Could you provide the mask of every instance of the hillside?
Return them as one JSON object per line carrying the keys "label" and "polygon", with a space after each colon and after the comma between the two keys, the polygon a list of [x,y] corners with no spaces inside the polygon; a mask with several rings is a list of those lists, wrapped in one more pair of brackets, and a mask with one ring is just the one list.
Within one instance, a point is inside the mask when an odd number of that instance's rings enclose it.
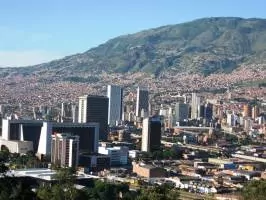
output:
{"label": "hillside", "polygon": [[179,72],[200,73],[206,75],[219,72],[230,72],[242,64],[259,63],[266,63],[266,19],[260,19],[225,18],[207,18],[195,20],[191,22],[174,25],[169,25],[115,38],[95,48],[93,48],[83,53],[70,56],[47,63],[29,67],[2,69],[0,72],[2,77],[14,74],[28,75],[32,74],[49,77],[50,76],[59,75],[63,77],[86,77],[103,72],[117,72],[121,73],[142,71],[157,75],[166,71],[174,73]]}

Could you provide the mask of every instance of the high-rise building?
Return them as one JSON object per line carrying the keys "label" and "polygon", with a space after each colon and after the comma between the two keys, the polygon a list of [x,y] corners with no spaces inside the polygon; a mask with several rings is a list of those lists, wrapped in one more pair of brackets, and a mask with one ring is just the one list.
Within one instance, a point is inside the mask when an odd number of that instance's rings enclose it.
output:
{"label": "high-rise building", "polygon": [[102,140],[107,140],[108,122],[108,98],[104,96],[99,96],[85,95],[80,97],[79,98],[79,111],[78,122],[81,123],[97,122],[100,126],[99,133],[99,139]]}
{"label": "high-rise building", "polygon": [[62,167],[77,167],[78,163],[79,147],[79,136],[74,136],[70,134],[64,133],[56,133],[52,135],[51,154],[51,162]]}
{"label": "high-rise building", "polygon": [[123,97],[123,91],[121,87],[112,85],[108,85],[107,90],[107,97],[109,98],[108,111],[108,122],[109,126],[113,126],[116,125],[116,122],[121,120],[122,118],[122,113],[123,109],[122,105]]}
{"label": "high-rise building", "polygon": [[72,121],[73,123],[77,123],[78,121],[78,106],[73,104],[72,106],[71,104],[71,109],[72,115],[71,113],[72,117]]}
{"label": "high-rise building", "polygon": [[259,114],[259,108],[256,104],[252,109],[252,118],[255,119],[259,116],[260,112]]}
{"label": "high-rise building", "polygon": [[143,151],[150,152],[155,151],[160,149],[161,141],[162,122],[160,116],[152,116],[154,117],[150,117],[143,119],[142,138],[142,145],[141,150]]}
{"label": "high-rise building", "polygon": [[200,104],[200,97],[197,96],[197,93],[192,93],[191,106],[191,117],[192,119],[196,119],[198,116],[198,107]]}
{"label": "high-rise building", "polygon": [[208,123],[209,122],[212,120],[213,112],[213,105],[209,103],[207,103],[206,105],[205,103],[204,112],[204,117]]}
{"label": "high-rise building", "polygon": [[247,104],[245,104],[243,108],[243,117],[252,117],[252,109],[251,105]]}
{"label": "high-rise building", "polygon": [[188,113],[189,111],[188,104],[182,103],[178,102],[180,103],[176,103],[175,110],[175,116],[176,114],[175,118],[177,122],[181,122],[187,119],[188,119]]}
{"label": "high-rise building", "polygon": [[205,106],[203,105],[198,104],[200,105],[198,105],[197,118],[204,118]]}
{"label": "high-rise building", "polygon": [[144,89],[142,89],[139,87],[137,88],[137,92],[136,109],[136,116],[139,117],[144,117],[142,116],[141,115],[141,110],[142,110],[147,113],[148,113],[149,109],[149,94],[148,90]]}

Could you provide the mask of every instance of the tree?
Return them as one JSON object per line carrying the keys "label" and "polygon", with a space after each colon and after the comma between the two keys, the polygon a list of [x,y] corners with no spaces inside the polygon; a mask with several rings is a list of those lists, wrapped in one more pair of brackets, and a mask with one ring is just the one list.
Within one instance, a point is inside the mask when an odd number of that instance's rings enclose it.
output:
{"label": "tree", "polygon": [[75,180],[74,171],[72,168],[62,168],[57,171],[57,172],[54,177],[56,181],[56,183],[52,184],[45,184],[39,187],[37,191],[37,196],[39,199],[46,200],[59,200],[63,199],[68,200],[72,200],[81,199],[78,197],[82,194],[82,196],[87,193],[83,193],[79,191],[79,190],[75,188],[74,184]]}
{"label": "tree", "polygon": [[266,200],[266,194],[265,196],[266,186],[266,180],[254,180],[250,182],[245,186],[244,187],[242,191],[242,195],[244,199],[245,200],[251,200],[249,199],[256,200]]}
{"label": "tree", "polygon": [[164,184],[160,186],[157,186],[145,189],[142,189],[140,195],[135,199],[140,200],[177,200],[179,197],[179,192],[173,187],[166,184]]}

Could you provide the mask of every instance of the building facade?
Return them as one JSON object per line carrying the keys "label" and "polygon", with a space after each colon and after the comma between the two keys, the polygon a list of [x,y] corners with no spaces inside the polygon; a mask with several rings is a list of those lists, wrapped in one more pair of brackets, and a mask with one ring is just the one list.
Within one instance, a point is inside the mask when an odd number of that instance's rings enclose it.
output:
{"label": "building facade", "polygon": [[99,130],[99,139],[102,140],[107,140],[108,126],[108,98],[104,96],[98,96],[87,95],[79,97],[79,113],[78,122],[81,123],[97,122],[100,125]]}
{"label": "building facade", "polygon": [[158,116],[152,116],[154,117],[150,117],[143,119],[142,138],[142,143],[141,150],[146,152],[150,152],[155,151],[160,149],[161,141],[162,123],[161,118]]}
{"label": "building facade", "polygon": [[102,154],[107,155],[110,157],[110,162],[111,166],[126,165],[128,162],[128,152],[129,148],[125,146],[113,147],[103,147],[103,146],[98,148],[98,153]]}
{"label": "building facade", "polygon": [[175,109],[176,119],[177,122],[181,122],[187,119],[188,119],[188,113],[189,111],[188,104],[182,103],[176,103]]}
{"label": "building facade", "polygon": [[197,93],[192,93],[191,106],[191,118],[193,119],[197,119],[198,117],[198,107],[200,104],[200,97],[197,96]]}
{"label": "building facade", "polygon": [[148,116],[149,106],[149,94],[148,90],[144,89],[142,89],[139,87],[137,88],[137,92],[136,109],[136,116],[139,117],[143,117],[145,116],[141,116],[141,112],[143,109],[144,115],[146,112]]}
{"label": "building facade", "polygon": [[108,122],[109,126],[115,126],[117,121],[119,121],[122,119],[123,103],[123,91],[121,87],[112,85],[108,85],[107,88],[107,96],[109,100],[108,109]]}
{"label": "building facade", "polygon": [[2,139],[10,141],[28,141],[32,142],[33,151],[39,155],[46,155],[46,156],[51,154],[51,146],[52,134],[56,132],[59,133],[71,133],[75,135],[79,136],[80,140],[79,145],[79,151],[84,152],[98,152],[99,132],[99,123],[65,123],[49,122],[38,120],[12,120],[2,119]]}
{"label": "building facade", "polygon": [[62,167],[76,167],[78,166],[79,146],[79,136],[75,136],[68,133],[56,133],[52,135],[51,154],[51,162],[56,165],[58,165]]}

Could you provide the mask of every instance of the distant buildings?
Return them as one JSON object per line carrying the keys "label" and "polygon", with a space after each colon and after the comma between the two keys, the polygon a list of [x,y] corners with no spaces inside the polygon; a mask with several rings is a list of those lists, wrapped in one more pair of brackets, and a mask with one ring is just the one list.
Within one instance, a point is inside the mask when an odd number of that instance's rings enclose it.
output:
{"label": "distant buildings", "polygon": [[97,96],[86,95],[79,97],[79,114],[78,121],[79,123],[83,123],[96,122],[100,124],[99,135],[99,139],[102,140],[107,140],[108,124],[108,98],[103,96]]}
{"label": "distant buildings", "polygon": [[187,119],[188,119],[188,113],[189,111],[188,104],[182,103],[178,102],[180,103],[176,103],[175,110],[175,118],[177,122],[182,122]]}
{"label": "distant buildings", "polygon": [[143,119],[142,138],[142,143],[141,150],[143,151],[150,152],[161,149],[160,148],[161,142],[161,137],[162,125],[161,118],[158,116],[153,116],[155,117],[150,117]]}
{"label": "distant buildings", "polygon": [[148,116],[149,106],[149,94],[148,90],[144,89],[142,89],[139,87],[137,88],[137,92],[136,109],[136,116],[139,117],[145,117],[143,116],[141,116],[141,112],[145,115],[145,113],[147,117]]}
{"label": "distant buildings", "polygon": [[79,136],[75,136],[68,133],[56,133],[52,135],[51,154],[51,162],[56,165],[58,165],[62,167],[77,167],[78,163],[79,149]]}
{"label": "distant buildings", "polygon": [[121,87],[112,85],[108,85],[107,90],[107,97],[109,98],[108,111],[108,122],[109,126],[113,126],[116,125],[116,122],[121,120],[122,118],[122,114],[123,108],[122,110],[123,91]]}

